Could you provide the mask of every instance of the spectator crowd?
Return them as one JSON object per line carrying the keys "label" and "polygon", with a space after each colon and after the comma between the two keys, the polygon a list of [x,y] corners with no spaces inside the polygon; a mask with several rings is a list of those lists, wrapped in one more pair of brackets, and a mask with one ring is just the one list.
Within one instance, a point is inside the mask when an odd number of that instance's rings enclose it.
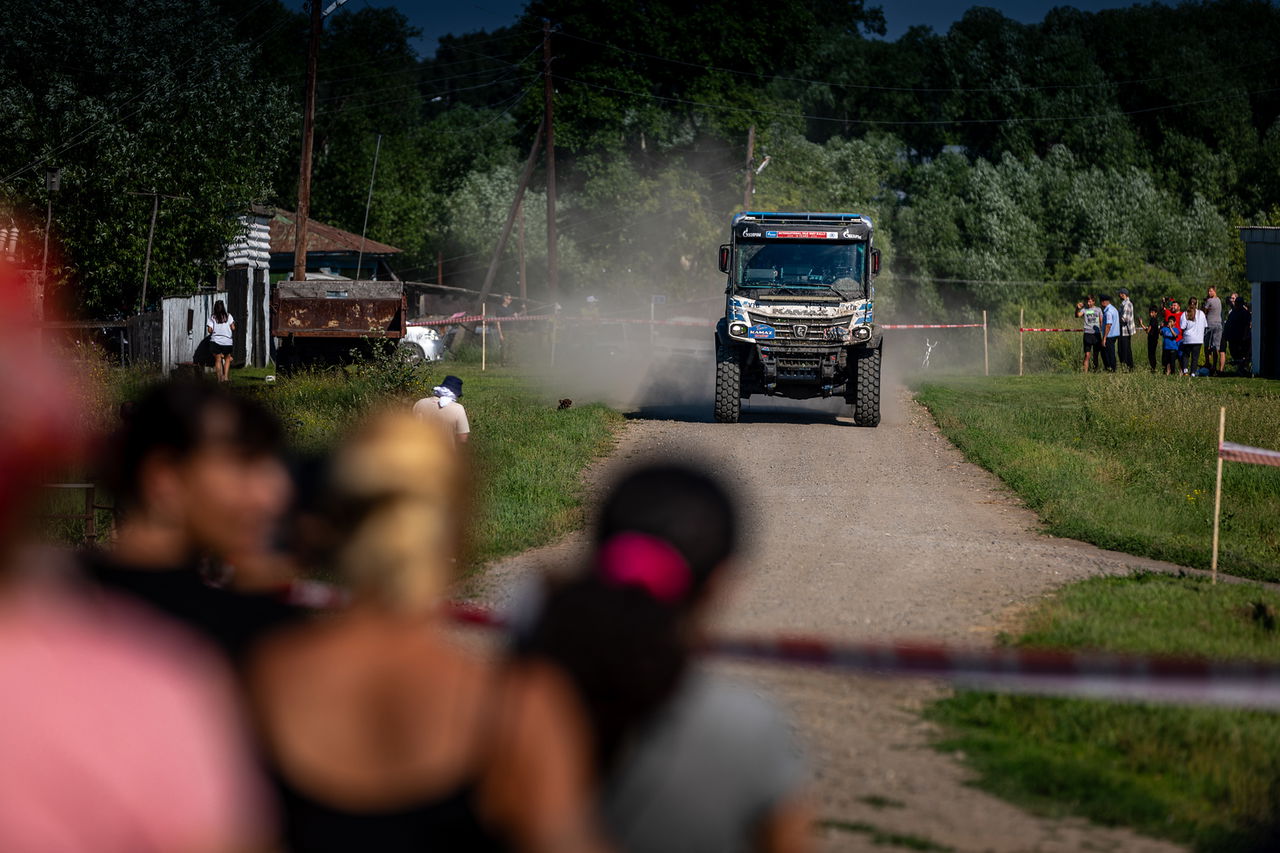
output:
{"label": "spectator crowd", "polygon": [[[7,416],[0,423],[0,742],[0,850],[11,851],[523,851],[800,851],[811,846],[805,770],[786,725],[767,700],[700,666],[695,655],[709,610],[734,570],[740,529],[737,507],[714,478],[694,467],[659,462],[634,468],[610,488],[596,517],[589,557],[528,593],[504,641],[487,646],[461,640],[447,609],[469,536],[469,471],[459,381],[449,376],[415,412],[373,412],[329,457],[302,466],[285,458],[281,427],[263,407],[219,383],[171,382],[153,387],[131,406],[110,438],[85,436],[58,365],[28,358],[25,371],[0,371]],[[32,541],[35,496],[49,471],[91,459],[103,460],[118,514],[113,538],[102,549],[78,554]],[[298,579],[317,575],[341,586],[344,604],[320,613],[297,606]],[[0,358],[12,365],[18,335],[0,334]]]}
{"label": "spectator crowd", "polygon": [[1081,318],[1083,327],[1083,371],[1135,370],[1132,339],[1140,330],[1147,334],[1147,353],[1150,372],[1169,375],[1204,376],[1227,375],[1229,363],[1234,371],[1247,374],[1252,355],[1252,318],[1248,304],[1239,293],[1232,292],[1224,304],[1211,285],[1203,300],[1191,296],[1185,307],[1176,299],[1166,296],[1159,305],[1148,306],[1145,322],[1137,313],[1126,288],[1119,288],[1120,305],[1114,304],[1110,295],[1086,295],[1076,306],[1076,316]]}

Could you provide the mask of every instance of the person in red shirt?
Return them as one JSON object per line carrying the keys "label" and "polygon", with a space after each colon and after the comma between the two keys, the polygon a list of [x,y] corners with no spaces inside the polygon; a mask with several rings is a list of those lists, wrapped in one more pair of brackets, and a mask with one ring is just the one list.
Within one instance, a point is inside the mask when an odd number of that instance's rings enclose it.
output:
{"label": "person in red shirt", "polygon": [[1176,300],[1169,300],[1164,310],[1164,317],[1166,320],[1173,317],[1174,323],[1173,327],[1176,333],[1176,340],[1181,343],[1183,333],[1181,327],[1183,315],[1180,303]]}

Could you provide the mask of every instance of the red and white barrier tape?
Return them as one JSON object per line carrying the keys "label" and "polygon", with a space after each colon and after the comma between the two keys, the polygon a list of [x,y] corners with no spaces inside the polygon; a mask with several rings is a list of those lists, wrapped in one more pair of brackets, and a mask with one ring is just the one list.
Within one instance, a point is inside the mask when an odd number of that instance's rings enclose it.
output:
{"label": "red and white barrier tape", "polygon": [[[559,317],[561,323],[588,323],[606,325],[646,325],[712,328],[715,321],[667,320],[652,320],[636,318],[608,317]],[[504,317],[472,315],[448,319],[410,322],[409,327],[419,326],[423,327],[457,325],[466,325],[482,323],[493,324],[514,322],[547,321],[557,319],[551,315],[535,315]],[[882,324],[881,329],[928,329],[983,328],[983,324]],[[1042,330],[1046,331],[1064,331],[1062,330]]]}
{"label": "red and white barrier tape", "polygon": [[1019,332],[1082,332],[1085,330],[1081,328],[1019,328]]}
{"label": "red and white barrier tape", "polygon": [[932,329],[955,328],[984,328],[983,324],[885,324],[880,327],[886,329]]}
{"label": "red and white barrier tape", "polygon": [[[1042,695],[1280,710],[1280,663],[1221,661],[1167,657],[998,649],[953,649],[941,646],[903,643],[838,643],[816,638],[783,637],[775,638],[732,638],[709,641],[704,650],[714,656],[876,675],[938,678],[965,688]],[[281,593],[284,601],[313,609],[338,609],[347,605],[351,597],[342,589],[316,581],[297,581]],[[488,609],[452,602],[447,609],[451,618],[461,623],[500,628],[504,621]]]}
{"label": "red and white barrier tape", "polygon": [[1225,441],[1219,445],[1219,457],[1225,460],[1280,467],[1280,451],[1258,448]]}

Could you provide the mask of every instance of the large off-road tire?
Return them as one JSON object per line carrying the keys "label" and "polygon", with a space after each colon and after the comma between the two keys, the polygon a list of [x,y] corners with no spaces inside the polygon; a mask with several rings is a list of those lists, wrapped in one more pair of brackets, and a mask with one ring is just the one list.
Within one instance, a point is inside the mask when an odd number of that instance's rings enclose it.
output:
{"label": "large off-road tire", "polygon": [[882,344],[874,349],[867,349],[857,352],[854,381],[855,387],[852,402],[854,408],[853,419],[855,425],[862,427],[877,427],[880,421],[880,387]]}
{"label": "large off-road tire", "polygon": [[714,408],[715,421],[721,423],[736,423],[740,420],[741,406],[741,371],[740,354],[737,348],[717,344]]}

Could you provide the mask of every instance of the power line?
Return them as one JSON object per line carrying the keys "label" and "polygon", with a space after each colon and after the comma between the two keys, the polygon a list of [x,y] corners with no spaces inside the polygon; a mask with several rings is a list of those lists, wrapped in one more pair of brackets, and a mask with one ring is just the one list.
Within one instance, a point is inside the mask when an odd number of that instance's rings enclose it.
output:
{"label": "power line", "polygon": [[[556,79],[606,91],[717,110],[783,118],[798,118],[807,120],[879,126],[920,126],[1009,124],[1076,121],[1096,119],[1110,119],[1115,117],[1141,114],[1181,108],[1219,101],[1219,96],[1130,110],[1115,110],[1111,112],[1066,116],[1014,117],[990,119],[894,120],[886,120],[830,117],[707,103],[644,92],[637,92],[557,75]],[[1280,91],[1280,87],[1245,92],[1246,95],[1258,95]]]}
{"label": "power line", "polygon": [[[1052,84],[1028,86],[970,87],[899,87],[862,84],[841,83],[782,75],[767,75],[759,72],[745,71],[673,59],[659,55],[629,49],[565,32],[561,33],[569,38],[641,57],[653,59],[672,64],[768,80],[781,80],[859,90],[874,91],[934,93],[964,93],[1021,91],[1064,90],[1132,85],[1170,79],[1202,76],[1201,73],[1179,73],[1127,80],[1071,84]],[[1280,57],[1273,56],[1266,59],[1216,69],[1223,72],[1275,62]]]}

